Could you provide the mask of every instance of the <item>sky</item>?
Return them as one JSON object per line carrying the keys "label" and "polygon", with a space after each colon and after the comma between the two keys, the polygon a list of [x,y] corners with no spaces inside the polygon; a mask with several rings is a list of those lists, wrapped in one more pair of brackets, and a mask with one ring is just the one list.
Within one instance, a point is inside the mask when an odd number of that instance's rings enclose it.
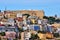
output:
{"label": "sky", "polygon": [[21,10],[26,9],[26,10],[30,9],[37,10],[44,10],[46,16],[54,16],[56,13],[59,18],[60,16],[60,0],[0,0],[0,10],[5,10],[5,8],[8,10]]}

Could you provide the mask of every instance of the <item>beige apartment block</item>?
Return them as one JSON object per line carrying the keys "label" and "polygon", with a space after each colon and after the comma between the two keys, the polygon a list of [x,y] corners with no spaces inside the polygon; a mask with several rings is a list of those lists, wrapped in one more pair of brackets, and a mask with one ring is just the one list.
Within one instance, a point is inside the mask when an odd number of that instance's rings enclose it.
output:
{"label": "beige apartment block", "polygon": [[14,10],[10,11],[7,11],[6,14],[11,15],[7,17],[12,17],[12,18],[16,17],[16,16],[18,13],[23,14],[27,14],[31,15],[35,14],[36,16],[41,18],[42,19],[43,19],[44,13],[44,11],[42,10]]}

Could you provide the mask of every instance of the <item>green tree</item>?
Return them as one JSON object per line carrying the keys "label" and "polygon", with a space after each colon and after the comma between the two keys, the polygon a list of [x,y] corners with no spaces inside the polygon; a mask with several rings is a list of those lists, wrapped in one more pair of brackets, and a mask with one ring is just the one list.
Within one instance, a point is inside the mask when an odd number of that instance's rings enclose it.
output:
{"label": "green tree", "polygon": [[44,19],[48,19],[48,17],[47,16],[43,16]]}
{"label": "green tree", "polygon": [[18,28],[19,32],[23,32],[23,29],[22,28]]}
{"label": "green tree", "polygon": [[1,34],[0,32],[1,36],[5,36],[5,32],[1,32]]}
{"label": "green tree", "polygon": [[31,34],[31,39],[34,40],[39,38],[37,34]]}
{"label": "green tree", "polygon": [[23,14],[23,16],[27,16],[27,18],[31,15],[27,14]]}
{"label": "green tree", "polygon": [[54,17],[50,17],[48,18],[49,24],[53,24],[55,22],[55,18]]}

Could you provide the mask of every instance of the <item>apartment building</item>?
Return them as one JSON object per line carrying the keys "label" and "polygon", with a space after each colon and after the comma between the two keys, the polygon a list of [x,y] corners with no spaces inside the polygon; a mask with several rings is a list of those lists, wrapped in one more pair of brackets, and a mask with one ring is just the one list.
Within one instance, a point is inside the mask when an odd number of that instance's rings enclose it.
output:
{"label": "apartment building", "polygon": [[42,10],[18,10],[8,11],[8,9],[5,13],[5,15],[8,15],[8,18],[15,18],[19,13],[22,14],[27,14],[31,15],[35,14],[36,16],[41,18],[42,19],[43,19],[44,13],[44,11]]}

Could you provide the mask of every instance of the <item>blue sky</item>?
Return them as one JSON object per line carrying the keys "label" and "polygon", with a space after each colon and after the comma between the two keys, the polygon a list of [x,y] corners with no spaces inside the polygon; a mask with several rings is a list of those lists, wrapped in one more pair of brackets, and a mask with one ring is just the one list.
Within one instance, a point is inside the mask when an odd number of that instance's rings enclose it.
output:
{"label": "blue sky", "polygon": [[55,14],[59,15],[57,16],[60,17],[60,0],[0,0],[0,10],[4,10],[6,6],[7,10],[17,10],[28,9],[26,10],[31,9],[44,10],[46,16],[54,16]]}

